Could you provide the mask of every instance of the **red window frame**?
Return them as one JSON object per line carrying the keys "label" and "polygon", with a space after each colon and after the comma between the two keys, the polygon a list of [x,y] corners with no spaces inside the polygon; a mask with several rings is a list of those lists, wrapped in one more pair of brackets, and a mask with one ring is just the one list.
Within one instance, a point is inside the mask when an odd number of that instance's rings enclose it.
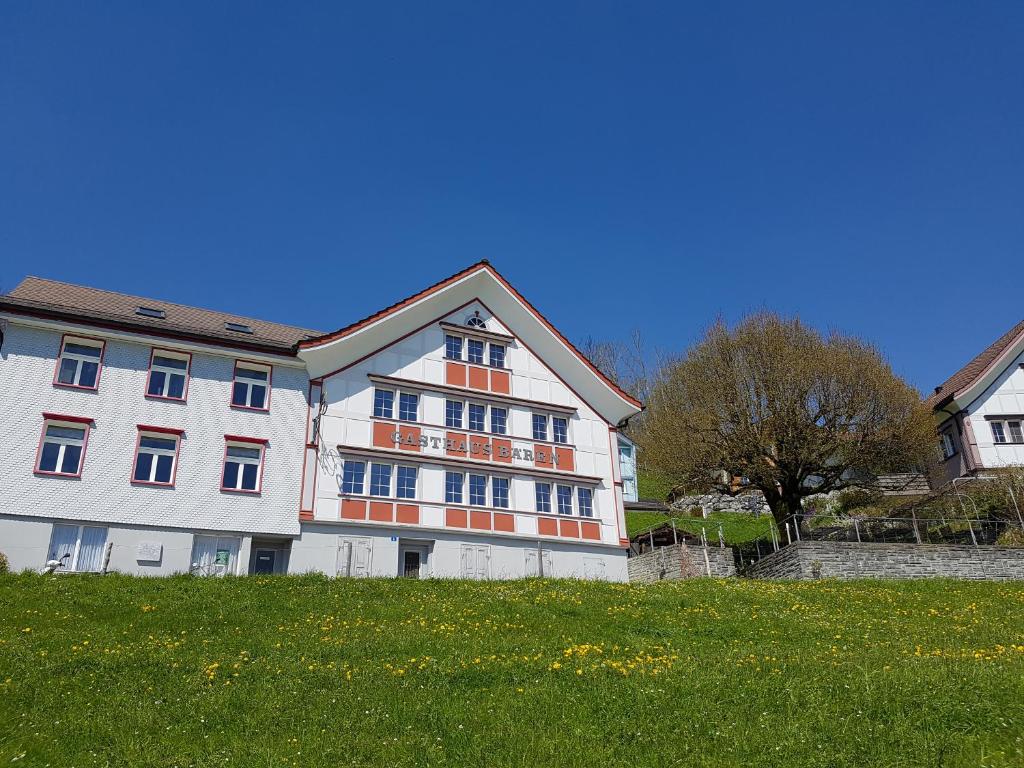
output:
{"label": "red window frame", "polygon": [[[102,373],[105,354],[106,339],[71,333],[64,333],[62,335],[56,359],[52,382],[54,386],[69,389],[74,389],[88,391],[97,391],[99,387]],[[100,346],[100,353],[97,370],[95,385],[91,387],[57,381],[65,345],[69,337],[73,340],[80,339],[84,341],[98,342]]]}
{"label": "red window frame", "polygon": [[[225,434],[224,436],[225,444],[222,458],[220,491],[227,493],[234,493],[254,495],[258,495],[262,493],[267,445],[269,440],[262,438]],[[227,451],[230,444],[239,444],[260,445],[260,461],[258,467],[257,484],[255,489],[229,488],[224,485],[224,470],[228,458]]]}
{"label": "red window frame", "polygon": [[[41,476],[60,477],[80,480],[84,467],[93,418],[46,412],[42,413],[43,420],[38,441],[33,473]],[[85,428],[82,450],[77,473],[67,473],[56,471],[45,471],[40,469],[42,447],[45,440],[47,426],[51,423],[61,423],[59,422],[81,425]]]}
{"label": "red window frame", "polygon": [[[183,351],[157,347],[152,347],[151,350],[144,392],[144,396],[148,399],[163,400],[174,402],[187,403],[188,394],[191,376],[192,353]],[[175,356],[181,355],[187,357],[187,363],[185,373],[185,380],[183,394],[181,398],[177,398],[164,395],[152,395],[149,391],[154,359],[158,352],[168,353]]]}
{"label": "red window frame", "polygon": [[[234,363],[233,373],[229,393],[229,406],[234,409],[261,412],[269,412],[271,399],[272,388],[273,366],[272,364],[242,359],[236,359]],[[233,394],[237,376],[238,369],[240,364],[244,367],[249,366],[253,366],[257,369],[266,369],[268,375],[267,379],[265,405],[262,409],[246,405],[238,405],[233,402]]]}
{"label": "red window frame", "polygon": [[[131,484],[143,486],[174,487],[178,468],[182,438],[184,433],[183,429],[138,424],[137,429],[137,436],[132,466],[129,478]],[[154,481],[135,480],[135,474],[141,443],[141,439],[144,433],[163,435],[174,435],[176,439],[175,457],[170,482],[166,483]]]}

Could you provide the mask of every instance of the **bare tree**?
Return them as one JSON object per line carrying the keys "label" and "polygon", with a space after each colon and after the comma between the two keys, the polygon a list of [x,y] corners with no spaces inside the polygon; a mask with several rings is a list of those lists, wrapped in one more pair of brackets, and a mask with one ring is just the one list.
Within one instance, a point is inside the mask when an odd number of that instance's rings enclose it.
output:
{"label": "bare tree", "polygon": [[858,339],[834,333],[827,337],[795,320],[763,312],[746,319],[731,329],[719,320],[683,358],[667,366],[651,391],[641,445],[647,463],[687,489],[735,494],[743,489],[734,478],[745,477],[748,487],[760,489],[780,526],[789,516],[801,517],[803,497],[856,485],[863,486],[881,472],[924,467],[934,452],[934,425],[917,392],[897,376],[874,347]]}

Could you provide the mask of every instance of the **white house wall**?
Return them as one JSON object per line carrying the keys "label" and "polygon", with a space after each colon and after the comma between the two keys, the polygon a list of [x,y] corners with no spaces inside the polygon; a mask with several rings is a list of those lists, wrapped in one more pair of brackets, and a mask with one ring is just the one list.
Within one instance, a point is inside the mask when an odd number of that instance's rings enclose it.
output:
{"label": "white house wall", "polygon": [[995,444],[991,424],[992,417],[1019,417],[1024,415],[1024,368],[1024,354],[1022,352],[984,392],[966,408],[972,426],[980,458],[984,468],[995,468],[1013,465],[1024,465],[1024,444]]}

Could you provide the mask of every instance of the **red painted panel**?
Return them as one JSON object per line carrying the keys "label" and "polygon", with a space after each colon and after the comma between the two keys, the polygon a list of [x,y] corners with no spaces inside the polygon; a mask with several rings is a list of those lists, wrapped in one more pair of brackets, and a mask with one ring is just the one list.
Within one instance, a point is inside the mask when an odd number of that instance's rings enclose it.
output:
{"label": "red painted panel", "polygon": [[576,520],[559,520],[561,536],[565,537],[580,538],[579,524]]}
{"label": "red painted panel", "polygon": [[512,448],[512,444],[511,440],[500,438],[492,438],[491,442],[492,446],[492,460],[504,463],[512,463],[512,457],[511,452]]}
{"label": "red painted panel", "polygon": [[592,540],[600,540],[600,525],[596,522],[581,522],[582,538]]}
{"label": "red painted panel", "polygon": [[465,457],[467,456],[468,445],[467,436],[464,434],[453,432],[446,432],[446,439],[446,455]]}
{"label": "red painted panel", "polygon": [[396,504],[397,514],[397,522],[401,523],[418,525],[420,521],[419,509],[418,505],[402,504]]}
{"label": "red painted panel", "polygon": [[556,447],[555,451],[558,461],[557,468],[561,470],[570,472],[575,471],[574,454],[574,449],[567,447]]}
{"label": "red painted panel", "polygon": [[554,468],[551,449],[549,446],[541,444],[535,444],[534,451],[535,466],[549,468]]}
{"label": "red painted panel", "polygon": [[382,502],[372,501],[369,505],[369,519],[374,521],[387,522],[394,522],[394,512],[393,505],[389,502]]}
{"label": "red painted panel", "polygon": [[446,384],[452,386],[466,387],[466,365],[454,362],[446,362]]}
{"label": "red painted panel", "polygon": [[468,386],[473,389],[482,390],[486,391],[488,388],[488,369],[469,365]]}
{"label": "red painted panel", "polygon": [[446,526],[450,527],[465,528],[467,527],[467,511],[463,509],[454,509],[448,508],[446,511]]}
{"label": "red painted panel", "polygon": [[538,518],[538,531],[540,535],[549,536],[558,536],[557,523],[556,519],[547,518]]}
{"label": "red painted panel", "polygon": [[310,521],[314,520],[314,513],[311,511],[300,511],[299,516],[299,521]]}
{"label": "red painted panel", "polygon": [[493,516],[494,520],[494,530],[506,532],[515,532],[515,519],[513,514],[499,513],[495,512]]}
{"label": "red painted panel", "polygon": [[341,505],[341,518],[353,520],[366,520],[366,502],[362,500],[350,499],[344,499]]}
{"label": "red painted panel", "polygon": [[470,527],[479,530],[490,530],[491,526],[490,513],[488,512],[473,510],[470,514]]}
{"label": "red painted panel", "polygon": [[399,446],[402,450],[419,452],[421,448],[420,444],[421,428],[417,426],[405,425],[400,425],[398,430],[402,441]]}
{"label": "red painted panel", "polygon": [[505,394],[510,394],[510,377],[507,371],[490,370],[491,391],[496,393]]}
{"label": "red painted panel", "polygon": [[395,431],[395,426],[388,422],[373,422],[372,443],[374,447],[389,448],[394,448],[393,435]]}
{"label": "red painted panel", "polygon": [[469,450],[472,458],[481,459],[486,459],[485,446],[489,446],[489,439],[485,437],[477,435],[469,435]]}

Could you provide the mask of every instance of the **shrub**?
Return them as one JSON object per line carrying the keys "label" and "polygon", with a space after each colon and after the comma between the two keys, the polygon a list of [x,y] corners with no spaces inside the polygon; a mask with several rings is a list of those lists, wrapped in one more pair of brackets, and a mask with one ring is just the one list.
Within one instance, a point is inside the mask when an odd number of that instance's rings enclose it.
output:
{"label": "shrub", "polygon": [[6,555],[2,552],[0,552],[0,574],[9,573],[9,562]]}

